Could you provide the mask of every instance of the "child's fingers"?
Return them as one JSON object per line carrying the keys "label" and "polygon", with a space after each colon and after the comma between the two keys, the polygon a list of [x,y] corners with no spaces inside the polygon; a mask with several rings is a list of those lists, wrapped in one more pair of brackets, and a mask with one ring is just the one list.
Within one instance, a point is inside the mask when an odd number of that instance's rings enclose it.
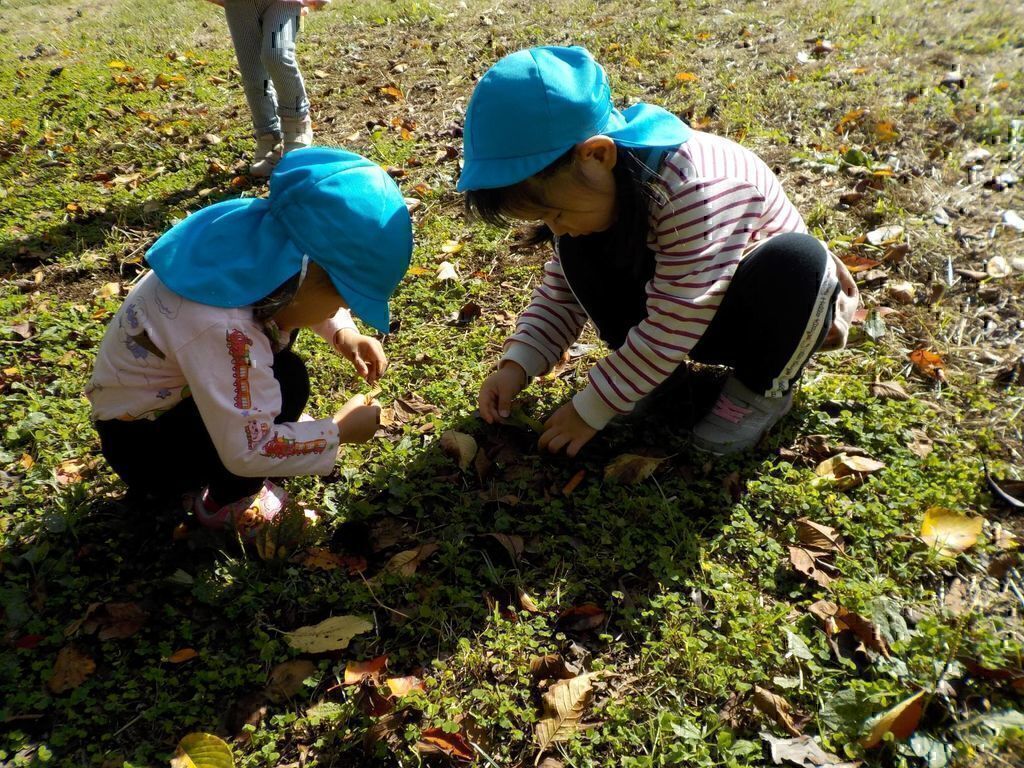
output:
{"label": "child's fingers", "polygon": [[478,398],[478,409],[482,418],[489,424],[493,424],[496,419],[496,413],[494,408],[495,392],[490,388],[485,386],[480,392]]}
{"label": "child's fingers", "polygon": [[507,389],[499,389],[497,393],[498,409],[498,413],[501,418],[507,418],[510,416],[512,395]]}

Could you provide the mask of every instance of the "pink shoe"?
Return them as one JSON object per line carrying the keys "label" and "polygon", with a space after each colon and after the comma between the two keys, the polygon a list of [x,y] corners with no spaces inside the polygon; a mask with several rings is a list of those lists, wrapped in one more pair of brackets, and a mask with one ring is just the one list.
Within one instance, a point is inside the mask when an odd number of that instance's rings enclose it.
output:
{"label": "pink shoe", "polygon": [[280,515],[288,500],[288,494],[284,489],[267,480],[257,493],[223,506],[213,512],[209,511],[206,504],[209,494],[208,488],[195,497],[192,510],[201,525],[210,530],[223,530],[230,527],[237,531],[245,540],[252,541],[261,527],[273,521]]}

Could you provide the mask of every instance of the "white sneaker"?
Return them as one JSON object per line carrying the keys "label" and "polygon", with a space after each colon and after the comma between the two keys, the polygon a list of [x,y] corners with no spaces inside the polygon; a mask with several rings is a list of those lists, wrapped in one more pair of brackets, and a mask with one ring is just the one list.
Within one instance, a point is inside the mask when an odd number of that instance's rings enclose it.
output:
{"label": "white sneaker", "polygon": [[274,168],[281,158],[283,154],[282,138],[278,135],[273,133],[267,133],[256,138],[256,148],[254,154],[254,158],[249,171],[250,175],[260,177],[266,177],[270,176]]}
{"label": "white sneaker", "polygon": [[726,382],[718,399],[711,411],[693,428],[694,447],[719,455],[740,452],[754,447],[765,433],[781,419],[792,407],[793,397],[792,391],[780,398],[769,398],[754,392],[742,384],[734,375],[730,375]]}
{"label": "white sneaker", "polygon": [[286,154],[296,149],[312,146],[313,136],[310,117],[307,115],[301,118],[280,118],[283,135],[283,152]]}

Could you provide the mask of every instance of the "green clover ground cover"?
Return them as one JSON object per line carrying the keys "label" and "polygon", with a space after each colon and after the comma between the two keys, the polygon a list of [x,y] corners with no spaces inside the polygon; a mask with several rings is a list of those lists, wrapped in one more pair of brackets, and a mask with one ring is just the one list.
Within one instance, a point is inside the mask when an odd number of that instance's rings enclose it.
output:
{"label": "green clover ground cover", "polygon": [[[218,733],[232,744],[237,765],[414,765],[466,747],[480,766],[531,764],[550,674],[531,672],[531,659],[553,655],[566,675],[596,673],[580,730],[546,750],[554,765],[733,766],[772,764],[771,742],[811,733],[828,753],[870,765],[1015,765],[1022,751],[1020,579],[1006,532],[1021,527],[988,493],[981,460],[999,477],[1021,477],[1019,372],[1022,273],[989,269],[992,258],[1019,255],[1021,236],[999,222],[1002,210],[1024,210],[1018,185],[991,182],[999,173],[1020,172],[1024,89],[1019,58],[1024,30],[1008,4],[652,3],[479,4],[339,2],[308,20],[300,48],[320,141],[356,148],[389,168],[417,208],[415,265],[393,304],[400,323],[385,344],[394,365],[382,383],[387,422],[379,439],[346,452],[335,476],[291,483],[292,492],[324,517],[307,546],[271,561],[190,527],[177,508],[128,509],[101,458],[81,391],[105,323],[140,270],[143,251],[171,222],[210,201],[265,192],[239,171],[251,144],[226,32],[216,7],[194,0],[147,4],[15,1],[0,6],[0,266],[0,393],[4,415],[0,467],[0,765],[162,766],[189,732]],[[619,98],[657,100],[711,131],[741,139],[774,165],[810,223],[849,263],[880,262],[858,274],[870,314],[850,349],[814,361],[794,410],[757,454],[712,461],[688,448],[684,428],[712,398],[718,372],[700,369],[671,411],[614,425],[577,460],[538,455],[529,425],[583,384],[593,349],[530,387],[515,425],[488,427],[473,416],[475,394],[536,280],[543,252],[516,247],[516,236],[464,220],[455,188],[460,111],[480,71],[506,51],[541,42],[582,42],[606,64]],[[943,557],[918,538],[925,511],[940,506],[989,520],[977,544],[956,557]],[[283,634],[340,614],[369,617],[375,626],[340,652],[301,654]],[[327,414],[361,385],[316,339],[301,340],[316,382],[311,412]],[[860,744],[881,714],[920,692],[923,705],[916,731],[868,750]],[[387,700],[385,683],[342,686],[347,663],[388,655],[387,677],[418,676],[423,689]],[[841,451],[860,452],[885,464],[852,488],[815,474],[819,462]],[[624,452],[668,457],[649,479],[631,486],[604,479],[606,465]],[[811,577],[790,559],[808,532],[802,517],[834,532]],[[464,472],[437,445],[449,428],[473,435],[481,456]],[[944,382],[922,374],[907,358],[917,348],[941,355]],[[388,569],[391,557],[428,545],[438,547],[405,575]],[[310,661],[284,691],[267,687],[295,659]],[[904,231],[878,246],[857,239],[885,225]],[[875,381],[900,383],[910,399],[876,395]],[[435,279],[441,261],[455,264],[458,280]],[[974,168],[962,158],[977,147],[992,153]],[[948,228],[934,222],[937,205],[955,220]],[[910,304],[892,288],[910,282]]]}

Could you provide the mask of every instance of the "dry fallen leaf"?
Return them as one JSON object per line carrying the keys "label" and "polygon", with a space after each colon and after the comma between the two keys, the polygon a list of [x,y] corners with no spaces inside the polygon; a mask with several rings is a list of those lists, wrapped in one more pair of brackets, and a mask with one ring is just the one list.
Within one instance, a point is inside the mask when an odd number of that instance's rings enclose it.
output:
{"label": "dry fallen leaf", "polygon": [[444,453],[454,459],[461,469],[465,471],[471,466],[478,450],[476,440],[470,435],[453,430],[446,430],[440,438],[440,445]]}
{"label": "dry fallen leaf", "polygon": [[530,671],[535,681],[546,679],[571,679],[579,676],[579,670],[569,664],[558,654],[548,654],[543,656],[534,656],[530,662]]}
{"label": "dry fallen leaf", "polygon": [[796,522],[798,539],[806,546],[815,549],[826,551],[843,551],[844,547],[842,537],[834,528],[816,523],[806,518],[799,518]]}
{"label": "dry fallen leaf", "polygon": [[605,480],[615,481],[624,484],[634,484],[639,483],[651,476],[660,464],[667,459],[626,453],[620,455],[614,459],[606,466],[604,474]]}
{"label": "dry fallen leaf", "polygon": [[465,762],[473,762],[475,754],[470,744],[460,732],[448,733],[440,728],[430,728],[421,732],[420,739],[416,746],[417,751],[424,755],[443,755],[449,758]]}
{"label": "dry fallen leaf", "polygon": [[904,227],[897,225],[891,225],[873,230],[867,233],[866,238],[871,245],[879,246],[895,242],[900,240],[904,233]]}
{"label": "dry fallen leaf", "polygon": [[47,687],[52,693],[59,694],[77,688],[95,671],[96,665],[93,659],[70,644],[61,649],[57,656],[53,670],[47,682]]}
{"label": "dry fallen leaf", "polygon": [[551,744],[568,739],[579,727],[584,710],[592,698],[592,681],[600,673],[590,673],[560,681],[551,686],[542,698],[542,715],[535,728],[535,743],[540,752],[545,751]]}
{"label": "dry fallen leaf", "polygon": [[941,381],[945,381],[944,368],[944,361],[939,355],[929,350],[920,348],[910,353],[909,357],[915,369],[925,377]]}
{"label": "dry fallen leaf", "polygon": [[753,689],[752,704],[763,714],[768,717],[792,736],[799,736],[801,732],[793,720],[791,705],[782,697],[762,687],[755,685]]}
{"label": "dry fallen leaf", "polygon": [[166,660],[168,663],[179,664],[198,657],[199,653],[194,648],[183,648],[171,654]]}
{"label": "dry fallen leaf", "polygon": [[400,552],[393,556],[383,568],[383,572],[390,573],[396,573],[402,576],[412,576],[421,564],[440,548],[437,543],[428,543],[411,550]]}
{"label": "dry fallen leaf", "polygon": [[[861,615],[826,600],[820,600],[808,607],[808,612],[822,620],[827,637],[833,639],[845,632],[850,632],[859,640],[862,647],[858,650],[877,652],[888,659],[890,655],[888,644],[875,625]],[[833,650],[838,653],[838,646],[833,644]]]}
{"label": "dry fallen leaf", "polygon": [[302,627],[292,632],[283,634],[290,647],[302,652],[317,653],[345,649],[355,635],[364,633],[375,628],[373,623],[357,616],[347,615],[329,618],[315,625]]}
{"label": "dry fallen leaf", "polygon": [[459,276],[454,265],[448,261],[444,261],[439,266],[436,273],[435,279],[439,282],[459,281]]}
{"label": "dry fallen leaf", "polygon": [[328,571],[340,569],[347,570],[349,574],[361,573],[367,569],[366,559],[360,556],[348,555],[341,555],[320,547],[308,547],[299,557],[299,562],[304,566],[310,569]]}
{"label": "dry fallen leaf", "polygon": [[391,695],[396,698],[401,698],[409,693],[413,691],[424,691],[425,687],[422,679],[414,675],[401,677],[387,678],[386,683]]}
{"label": "dry fallen leaf", "polygon": [[268,683],[265,689],[265,694],[270,701],[280,703],[292,698],[302,690],[304,680],[312,675],[316,671],[316,666],[312,661],[305,659],[295,659],[278,664],[271,670]]}
{"label": "dry fallen leaf", "polygon": [[953,556],[973,546],[983,529],[984,518],[967,516],[953,510],[940,507],[932,507],[926,511],[922,524],[920,534],[923,541],[943,555]]}
{"label": "dry fallen leaf", "polygon": [[386,668],[388,660],[388,655],[382,655],[366,661],[353,660],[346,663],[343,681],[343,685],[354,685],[368,680],[378,685],[381,677]]}
{"label": "dry fallen leaf", "polygon": [[592,602],[571,607],[560,614],[556,623],[560,630],[567,631],[582,632],[600,627],[605,621],[607,617],[605,611]]}
{"label": "dry fallen leaf", "polygon": [[829,553],[802,547],[788,546],[790,562],[797,571],[805,575],[823,587],[827,587],[832,581],[832,576],[827,571],[835,572],[835,568],[825,561]]}
{"label": "dry fallen leaf", "polygon": [[504,548],[513,562],[519,561],[525,547],[524,539],[519,535],[499,533],[488,533],[483,536],[492,538]]}
{"label": "dry fallen leaf", "polygon": [[916,729],[923,711],[923,701],[924,691],[920,691],[892,708],[882,715],[868,734],[860,742],[863,747],[871,749],[881,743],[885,734],[892,733],[895,740],[903,740],[910,736]]}
{"label": "dry fallen leaf", "polygon": [[884,463],[865,456],[852,456],[845,453],[841,453],[824,461],[816,467],[815,472],[822,481],[833,482],[839,490],[847,490],[863,484],[867,476],[885,467]]}
{"label": "dry fallen leaf", "polygon": [[904,401],[912,398],[899,383],[891,381],[880,381],[876,380],[870,386],[870,391],[873,396],[882,399],[891,399]]}

